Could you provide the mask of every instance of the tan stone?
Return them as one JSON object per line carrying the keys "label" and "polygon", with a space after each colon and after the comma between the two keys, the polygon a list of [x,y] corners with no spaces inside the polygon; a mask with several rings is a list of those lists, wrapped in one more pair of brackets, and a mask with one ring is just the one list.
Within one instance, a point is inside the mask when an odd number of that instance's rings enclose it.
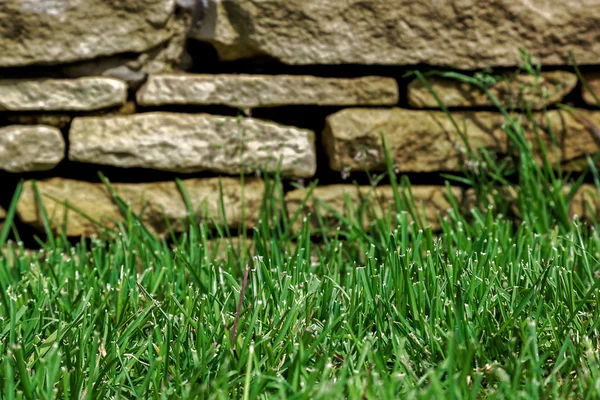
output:
{"label": "tan stone", "polygon": [[49,170],[55,167],[65,156],[65,143],[61,133],[58,129],[46,126],[36,125],[38,126],[14,125],[0,128],[0,169],[10,172],[17,173]]}
{"label": "tan stone", "polygon": [[[600,112],[576,109],[572,112],[560,110],[549,111],[544,115],[535,113],[535,122],[540,129],[539,131],[546,147],[548,160],[553,164],[560,162],[565,171],[580,171],[589,166],[585,156],[597,153],[600,149],[598,145],[600,138]],[[541,163],[541,151],[531,122],[523,121],[522,125],[526,132],[526,136],[531,144],[532,152]],[[553,135],[556,140],[551,140]]]}
{"label": "tan stone", "polygon": [[591,90],[593,92],[591,93],[587,90],[583,84],[582,87],[582,95],[584,100],[587,104],[595,106],[600,107],[597,101],[592,94],[593,93],[596,97],[600,99],[600,73],[590,73],[584,75],[584,79]]}
{"label": "tan stone", "polygon": [[[368,186],[338,185],[330,185],[315,188],[300,214],[293,227],[294,232],[299,232],[303,225],[303,217],[310,213],[309,225],[312,230],[320,227],[317,212],[320,214],[326,229],[336,229],[341,223],[332,210],[348,219],[359,226],[366,228],[373,224],[376,217],[387,216],[388,210],[395,210],[395,200],[392,186],[381,186],[374,188]],[[424,226],[430,226],[435,230],[440,228],[438,216],[452,208],[446,197],[447,189],[443,186],[412,186],[412,193],[416,204],[418,215]],[[294,190],[286,195],[285,202],[290,219],[300,208],[307,195],[306,190]],[[452,188],[452,195],[460,202],[462,196],[460,188]],[[357,212],[362,206],[364,211],[362,222],[354,219],[358,217]],[[353,207],[354,213],[349,213],[347,203]]]}
{"label": "tan stone", "polygon": [[[542,72],[539,82],[535,76],[528,74],[520,74],[505,78],[489,88],[490,93],[499,100],[501,104],[509,109],[514,108],[529,108],[539,110],[546,106],[559,102],[574,89],[577,83],[577,75],[564,71]],[[453,79],[437,77],[426,77],[427,81],[442,103],[448,107],[487,107],[494,106],[493,102],[485,93],[475,86]],[[419,79],[414,79],[408,86],[408,102],[412,107],[425,108],[439,108],[437,101]]]}
{"label": "tan stone", "polygon": [[[460,171],[462,167],[469,166],[465,144],[444,112],[398,109],[357,109],[343,110],[328,117],[323,139],[331,168],[337,171],[360,171],[364,170],[381,171],[386,169],[381,134],[388,138],[390,153],[398,171],[407,172]],[[596,127],[600,127],[600,113],[577,109],[573,114],[559,110],[549,111],[544,115],[535,113],[534,118],[548,151],[548,158],[552,163],[561,162],[567,170],[579,170],[585,166],[585,155],[598,152]],[[500,113],[486,112],[454,112],[453,117],[464,132],[473,151],[484,148],[501,155],[508,153],[508,137],[501,127],[505,119]],[[532,124],[524,116],[512,115],[522,126],[536,156],[541,161],[541,153]],[[551,141],[550,127],[556,141]]]}
{"label": "tan stone", "polygon": [[570,51],[578,64],[596,64],[600,62],[600,43],[597,39],[597,22],[600,17],[600,4],[595,0],[572,2],[557,0],[538,1],[488,0],[467,0],[460,2],[435,1],[417,2],[409,0],[261,0],[210,0],[206,16],[199,31],[193,36],[213,44],[223,59],[231,60],[261,54],[267,55],[289,64],[371,64],[404,65],[423,64],[449,66],[464,69],[475,69],[493,66],[518,66],[521,61],[519,48],[527,50],[544,65],[567,64]]}
{"label": "tan stone", "polygon": [[230,11],[235,4],[227,4],[227,1],[215,0],[206,0],[207,7],[203,11],[203,19],[197,24],[192,25],[191,30],[188,34],[189,37],[195,39],[210,43],[217,51],[221,59],[226,60],[234,60],[242,58],[248,58],[260,55],[260,51],[242,40],[232,21],[236,18]]}
{"label": "tan stone", "polygon": [[25,79],[15,80],[0,80],[0,110],[21,111],[88,111],[119,106],[125,103],[127,95],[127,85],[122,81],[116,79],[100,77],[89,77],[76,79],[52,79],[30,80]]}
{"label": "tan stone", "polygon": [[8,21],[0,26],[0,67],[39,64],[56,64],[96,58],[100,56],[131,52],[142,52],[153,48],[169,40],[173,34],[175,22],[175,4],[173,0],[144,0],[110,1],[80,0],[75,3],[62,0],[16,0],[3,3],[0,9],[0,21]]}
{"label": "tan stone", "polygon": [[[381,109],[357,108],[343,110],[328,117],[323,137],[331,168],[337,171],[349,170],[354,171],[382,171],[386,168],[381,136],[387,137],[391,155],[399,171],[406,172],[459,171],[466,153],[465,145],[449,119],[443,112],[399,109]],[[454,115],[461,129],[466,128],[469,143],[473,149],[484,147],[506,153],[507,139],[501,128],[501,115],[490,112],[465,112]]]}
{"label": "tan stone", "polygon": [[239,118],[200,114],[187,114],[156,112],[122,117],[80,117],[73,120],[69,134],[70,146],[69,159],[73,161],[125,167],[139,167],[178,172],[211,171],[228,174],[238,175],[243,171],[248,172],[263,168],[271,172],[275,171],[281,158],[281,176],[308,177],[314,175],[316,168],[314,133],[308,130],[291,127],[251,118]]}
{"label": "tan stone", "polygon": [[168,104],[192,104],[196,105],[221,104],[236,107],[265,107],[289,105],[394,105],[398,103],[398,85],[394,79],[373,76],[349,79],[337,78],[325,78],[309,76],[275,75],[248,75],[244,74],[234,75],[201,75],[181,74],[179,75],[152,75],[137,93],[137,103],[144,106],[156,106]]}
{"label": "tan stone", "polygon": [[[52,228],[57,231],[62,230],[65,210],[65,202],[68,202],[66,232],[67,236],[76,236],[97,234],[102,231],[98,224],[111,228],[115,227],[115,221],[123,221],[123,216],[104,184],[57,178],[36,182],[48,216],[52,219]],[[259,180],[247,179],[244,188],[244,201],[242,202],[242,188],[239,180],[234,178],[211,178],[207,179],[189,179],[183,181],[198,221],[205,221],[209,226],[213,226],[211,216],[219,225],[225,222],[221,212],[221,200],[219,182],[222,186],[224,207],[227,225],[236,228],[242,223],[242,209],[245,208],[245,224],[251,228],[256,224],[264,192],[264,183]],[[187,209],[181,193],[175,182],[129,184],[117,183],[112,185],[117,194],[131,207],[132,212],[138,215],[142,212],[141,219],[148,230],[159,235],[168,235],[167,219],[176,233],[184,229],[189,221]],[[31,181],[26,181],[17,208],[18,215],[22,222],[43,230],[43,224]],[[84,217],[81,213],[90,217],[93,221]]]}
{"label": "tan stone", "polygon": [[600,220],[600,196],[595,185],[587,184],[583,184],[573,197],[570,207],[570,214],[572,217],[577,216],[585,221],[596,221]]}

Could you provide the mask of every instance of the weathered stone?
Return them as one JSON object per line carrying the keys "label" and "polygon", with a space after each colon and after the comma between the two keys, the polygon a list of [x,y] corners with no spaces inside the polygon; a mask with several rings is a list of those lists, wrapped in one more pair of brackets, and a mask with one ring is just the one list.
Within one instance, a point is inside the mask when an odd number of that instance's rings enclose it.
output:
{"label": "weathered stone", "polygon": [[173,35],[172,30],[175,24],[175,0],[148,0],[110,1],[80,0],[75,4],[61,0],[46,1],[32,0],[17,0],[3,3],[0,13],[0,20],[8,22],[0,26],[0,66],[19,66],[35,64],[56,64],[96,58],[102,56],[130,52],[143,52],[153,48],[169,40]]}
{"label": "weathered stone", "polygon": [[[336,229],[340,224],[338,218],[330,211],[331,209],[360,226],[366,228],[373,224],[375,217],[380,218],[387,215],[388,209],[395,210],[394,192],[391,186],[381,186],[374,188],[369,186],[337,185],[316,187],[311,196],[305,203],[300,216],[292,227],[295,232],[299,232],[304,224],[302,216],[310,213],[309,227],[316,230],[320,226],[317,212],[320,214],[326,229]],[[446,197],[447,189],[443,186],[412,186],[412,192],[420,221],[426,226],[430,226],[435,230],[440,229],[439,214],[443,214],[452,207]],[[308,194],[303,190],[294,190],[286,195],[285,201],[287,210],[290,217],[299,210]],[[460,188],[452,187],[452,195],[460,201],[462,194]],[[357,211],[364,206],[363,220],[359,221],[354,220],[358,217]],[[347,204],[352,204],[354,215],[348,212]],[[424,209],[424,215],[420,211]]]}
{"label": "weathered stone", "polygon": [[570,206],[570,215],[579,217],[585,221],[596,221],[600,220],[600,196],[595,185],[587,184],[583,184],[577,191],[573,197]]}
{"label": "weathered stone", "polygon": [[393,105],[398,103],[398,87],[395,79],[382,77],[364,77],[351,79],[324,78],[309,76],[275,75],[152,75],[137,93],[137,103],[144,106],[154,106],[170,104],[192,104],[196,105],[221,104],[236,107],[264,107],[290,105]]}
{"label": "weathered stone", "polygon": [[65,156],[65,143],[61,133],[58,129],[40,125],[34,126],[15,125],[1,128],[0,129],[0,169],[10,172],[17,173],[49,170],[55,167]]}
{"label": "weathered stone", "polygon": [[[394,109],[348,109],[329,116],[323,138],[331,168],[337,171],[381,171],[386,169],[381,134],[388,138],[389,151],[399,172],[460,171],[462,167],[473,167],[469,162],[464,142],[447,116],[441,111]],[[600,114],[578,109],[572,114],[566,111],[553,110],[544,114],[534,114],[534,118],[548,151],[548,159],[554,163],[560,161],[567,170],[578,170],[585,166],[585,155],[598,152],[596,127],[600,126]],[[472,149],[485,148],[500,155],[508,153],[508,135],[501,129],[505,119],[500,113],[486,112],[457,112],[452,115],[465,134]],[[527,121],[524,116],[513,115],[523,127],[527,138],[531,143],[534,154],[541,160],[541,153],[531,121]],[[552,145],[552,134],[556,140],[556,145]]]}
{"label": "weathered stone", "polygon": [[[86,182],[57,178],[36,182],[48,215],[52,217],[52,227],[56,232],[64,228],[65,201],[69,204],[65,230],[68,236],[76,236],[96,234],[102,231],[99,224],[109,228],[114,228],[115,222],[123,220],[123,216],[104,184]],[[232,178],[210,178],[208,179],[191,179],[183,181],[197,220],[207,222],[208,226],[213,226],[211,216],[219,224],[227,223],[231,227],[238,227],[242,222],[242,215],[247,227],[253,227],[257,220],[264,192],[264,183],[259,180],[246,180],[244,188],[244,201],[242,201],[242,187],[239,180]],[[112,185],[117,194],[128,204],[136,215],[142,213],[141,219],[147,229],[153,233],[160,235],[168,234],[167,220],[176,232],[185,229],[189,222],[187,209],[181,193],[175,182],[129,184],[117,183]],[[39,229],[43,229],[43,224],[31,181],[26,181],[17,208],[18,215],[22,222],[32,225]],[[223,202],[226,218],[221,213],[220,185],[222,186]],[[73,209],[77,209],[95,221],[91,221]],[[241,211],[245,207],[245,214]]]}
{"label": "weathered stone", "polygon": [[89,77],[76,79],[8,80],[0,80],[0,110],[21,111],[89,111],[119,106],[125,103],[127,95],[127,87],[124,82],[116,79],[99,77]]}
{"label": "weathered stone", "polygon": [[409,0],[344,0],[244,0],[226,1],[210,0],[202,26],[193,36],[214,44],[222,59],[231,60],[258,54],[265,54],[289,64],[365,64],[412,65],[422,63],[468,69],[475,69],[493,66],[515,66],[521,63],[520,48],[527,50],[544,65],[567,64],[570,51],[578,64],[596,64],[600,62],[600,43],[597,39],[597,22],[600,17],[600,4],[594,0],[567,2],[556,0],[529,2],[506,0],[467,0],[459,3],[439,1],[416,2]]}
{"label": "weathered stone", "polygon": [[582,84],[582,95],[584,100],[587,104],[600,107],[600,105],[594,97],[594,94],[598,98],[600,98],[600,73],[590,73],[584,75],[584,79],[592,92],[591,94]]}
{"label": "weathered stone", "polygon": [[[598,145],[600,138],[600,113],[576,108],[573,112],[558,110],[550,111],[544,114],[534,114],[535,122],[539,129],[540,135],[546,148],[548,160],[554,164],[560,162],[565,171],[580,171],[588,167],[588,163],[585,156],[597,153],[600,149]],[[526,132],[526,136],[531,145],[532,150],[538,161],[542,160],[541,151],[532,123],[521,116],[521,124]],[[550,139],[554,136],[555,140]]]}
{"label": "weathered stone", "polygon": [[141,55],[122,55],[103,57],[96,59],[83,61],[66,65],[61,68],[61,72],[64,77],[71,78],[77,78],[87,76],[100,76],[118,79],[127,83],[128,87],[136,89],[146,80],[147,74],[145,67],[149,56],[145,53]]}
{"label": "weathered stone", "polygon": [[[387,136],[390,153],[400,172],[459,171],[466,153],[465,145],[449,119],[443,112],[433,111],[420,111],[401,109],[357,109],[343,110],[328,117],[323,137],[331,168],[337,171],[349,170],[354,171],[383,171],[386,167],[380,134]],[[473,149],[484,147],[506,153],[507,142],[505,133],[501,129],[501,114],[486,112],[467,112],[454,115],[461,128],[465,127],[469,142]]]}
{"label": "weathered stone", "polygon": [[224,1],[216,0],[205,0],[206,6],[202,9],[201,20],[191,26],[191,31],[187,34],[190,38],[199,40],[210,43],[217,51],[221,60],[233,60],[253,57],[261,54],[261,51],[250,45],[243,40],[237,30],[232,21],[236,17],[229,14],[230,9],[233,4],[228,4]]}
{"label": "weathered stone", "polygon": [[173,21],[169,23],[170,36],[168,40],[141,53],[122,53],[115,55],[99,57],[92,60],[86,60],[69,64],[62,67],[61,71],[64,76],[72,78],[87,76],[101,76],[115,78],[126,82],[131,89],[137,90],[146,79],[148,74],[165,74],[190,69],[192,62],[191,58],[185,49],[187,38],[186,34],[192,22],[192,10],[181,8],[175,12]]}
{"label": "weathered stone", "polygon": [[238,175],[243,171],[248,172],[263,168],[270,172],[276,171],[281,157],[281,176],[310,177],[316,172],[316,161],[314,133],[308,130],[285,126],[250,118],[239,118],[199,114],[185,114],[157,112],[121,117],[80,117],[73,120],[69,134],[70,140],[69,159],[73,161],[125,167],[139,167],[178,172],[210,171]]}
{"label": "weathered stone", "polygon": [[[577,83],[577,76],[571,73],[563,71],[555,71],[542,73],[540,82],[536,81],[536,77],[528,74],[520,74],[505,78],[489,88],[491,94],[499,100],[502,105],[508,108],[523,108],[530,107],[535,110],[539,110],[546,106],[559,102],[574,89]],[[427,81],[443,104],[448,107],[481,107],[494,106],[493,102],[485,93],[475,86],[452,79],[447,79],[439,77],[427,77]],[[425,108],[439,108],[437,101],[419,79],[415,79],[408,86],[408,102],[412,107]]]}

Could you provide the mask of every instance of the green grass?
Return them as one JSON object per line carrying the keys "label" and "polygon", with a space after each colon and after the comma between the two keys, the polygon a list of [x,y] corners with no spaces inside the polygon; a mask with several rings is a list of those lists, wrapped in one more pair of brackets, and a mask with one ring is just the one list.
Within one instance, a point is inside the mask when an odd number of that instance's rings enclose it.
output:
{"label": "green grass", "polygon": [[[71,246],[62,235],[52,235],[47,215],[42,212],[48,235],[39,254],[29,256],[19,244],[0,261],[0,390],[3,398],[52,398],[75,399],[118,398],[287,398],[291,399],[482,398],[596,398],[600,385],[599,323],[600,236],[596,226],[568,218],[569,194],[555,189],[572,180],[555,165],[537,164],[523,139],[523,129],[508,115],[507,132],[519,150],[511,165],[494,161],[490,154],[473,152],[466,155],[485,165],[482,173],[448,177],[475,188],[482,207],[466,213],[457,199],[438,233],[417,222],[408,181],[397,182],[390,159],[388,177],[396,191],[396,208],[365,228],[353,223],[361,217],[339,215],[340,229],[322,237],[320,244],[313,244],[308,224],[297,234],[290,229],[298,215],[288,216],[283,210],[281,180],[268,178],[261,218],[246,244],[230,245],[228,230],[209,231],[204,223],[192,223],[188,231],[167,241],[151,236],[115,194],[126,218],[120,233],[104,232],[100,237]],[[489,200],[494,188],[510,184],[508,177],[516,172],[520,189],[516,203],[520,217],[517,222],[502,215],[506,200],[499,196]],[[224,238],[222,252],[207,245],[214,236]],[[13,204],[0,243],[6,240],[14,211]],[[457,78],[486,87],[476,78],[453,74]],[[598,175],[590,161],[590,174]]]}

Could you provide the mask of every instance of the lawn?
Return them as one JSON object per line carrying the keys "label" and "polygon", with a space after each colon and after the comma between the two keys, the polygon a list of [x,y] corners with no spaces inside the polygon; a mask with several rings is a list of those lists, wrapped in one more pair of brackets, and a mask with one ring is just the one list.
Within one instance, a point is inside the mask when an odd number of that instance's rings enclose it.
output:
{"label": "lawn", "polygon": [[[0,390],[4,398],[62,398],[66,399],[127,398],[296,398],[384,399],[389,398],[596,398],[600,388],[599,313],[600,236],[594,218],[583,221],[568,214],[571,192],[560,190],[568,181],[574,188],[583,181],[566,175],[548,162],[540,163],[531,155],[520,125],[507,114],[506,130],[519,152],[510,163],[496,163],[488,153],[468,153],[486,169],[446,179],[473,188],[479,202],[471,208],[455,202],[448,215],[441,218],[441,231],[434,232],[418,220],[418,209],[412,204],[408,179],[397,180],[390,159],[385,177],[396,190],[396,208],[371,219],[368,227],[354,224],[360,216],[337,215],[340,229],[312,232],[307,222],[299,233],[290,228],[300,215],[287,215],[282,208],[282,182],[269,178],[259,226],[247,232],[248,240],[231,240],[228,230],[208,230],[206,224],[193,222],[184,234],[162,239],[151,236],[121,202],[128,219],[119,229],[73,245],[63,236],[49,232],[40,239],[42,251],[28,254],[17,241],[0,261]],[[499,186],[518,188],[516,199],[506,199],[496,193]],[[6,243],[12,212],[11,207],[0,244]],[[378,206],[375,201],[353,212],[369,213]],[[591,158],[585,176],[594,178],[598,175]],[[508,202],[517,212],[507,217]]]}

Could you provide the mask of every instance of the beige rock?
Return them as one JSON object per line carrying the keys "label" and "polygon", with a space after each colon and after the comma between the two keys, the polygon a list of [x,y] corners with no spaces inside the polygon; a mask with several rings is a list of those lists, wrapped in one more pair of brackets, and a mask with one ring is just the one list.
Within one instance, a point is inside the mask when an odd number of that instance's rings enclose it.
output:
{"label": "beige rock", "polygon": [[289,105],[394,105],[398,103],[398,86],[395,79],[371,76],[351,79],[331,78],[323,78],[311,76],[271,75],[189,75],[152,75],[137,93],[137,103],[144,106],[155,106],[169,104],[222,104],[235,107],[263,107]]}
{"label": "beige rock", "polygon": [[[100,224],[109,228],[114,228],[115,222],[123,220],[123,215],[103,184],[56,178],[36,182],[47,213],[52,220],[52,228],[57,231],[62,230],[65,211],[65,202],[68,202],[66,232],[68,236],[92,235],[101,232]],[[219,224],[226,222],[231,227],[238,227],[242,222],[242,208],[245,208],[245,222],[250,229],[256,224],[264,192],[264,183],[259,180],[247,179],[244,188],[244,201],[242,201],[242,188],[239,180],[232,178],[210,178],[208,179],[191,179],[183,181],[198,221],[204,221],[213,226],[210,216]],[[188,212],[181,193],[175,182],[159,182],[161,183],[113,184],[114,191],[128,204],[137,216],[143,211],[141,219],[148,230],[159,235],[168,235],[167,219],[176,232],[185,229],[188,222]],[[26,181],[17,208],[18,215],[22,222],[43,230],[43,224],[31,181]],[[222,186],[226,220],[221,214],[219,181]],[[81,215],[81,212],[91,218],[93,222]]]}
{"label": "beige rock", "polygon": [[463,69],[475,69],[493,66],[515,66],[521,63],[519,48],[525,49],[545,65],[566,64],[571,51],[577,64],[595,64],[600,62],[600,43],[596,38],[597,22],[600,17],[600,4],[595,0],[568,2],[557,0],[537,1],[489,0],[466,0],[461,2],[396,0],[262,0],[244,0],[226,1],[210,0],[203,27],[193,36],[214,44],[222,59],[232,60],[263,53],[289,64],[382,64],[395,65],[424,64],[450,66]]}
{"label": "beige rock", "polygon": [[[331,168],[337,171],[349,170],[354,171],[381,171],[386,169],[381,134],[387,137],[391,155],[400,172],[459,171],[466,153],[465,145],[449,119],[443,112],[399,109],[379,109],[359,108],[343,110],[328,117],[323,135],[323,139]],[[501,128],[501,117],[498,113],[484,112],[465,112],[454,115],[461,128],[465,127],[470,145],[474,149],[483,147],[506,153],[507,139]]]}
{"label": "beige rock", "polygon": [[594,185],[588,184],[583,184],[575,194],[570,205],[570,215],[575,216],[576,215],[585,221],[596,221],[600,220],[600,196],[598,190]]}
{"label": "beige rock", "polygon": [[235,4],[227,4],[227,1],[215,0],[205,0],[206,6],[203,12],[202,20],[192,26],[188,35],[190,38],[199,40],[210,43],[217,51],[221,59],[226,60],[234,60],[242,58],[248,58],[260,55],[260,51],[253,46],[249,45],[241,38],[232,21],[236,19],[235,12]]}
{"label": "beige rock", "polygon": [[[380,186],[375,189],[369,186],[337,185],[315,187],[311,197],[305,202],[303,210],[293,226],[294,232],[299,232],[303,225],[303,217],[310,213],[309,226],[313,229],[319,229],[318,211],[327,229],[336,229],[340,222],[331,209],[356,224],[365,228],[374,223],[374,217],[380,218],[387,215],[388,209],[395,210],[394,192],[391,186]],[[412,186],[412,192],[420,221],[426,226],[430,226],[435,230],[440,229],[439,214],[444,214],[447,210],[452,208],[446,197],[446,188],[442,186]],[[294,215],[300,208],[307,195],[304,190],[295,190],[286,194],[286,208],[290,217]],[[452,194],[460,203],[462,195],[460,188],[452,188]],[[358,215],[357,211],[362,208],[364,212],[362,221],[357,221]],[[354,210],[353,214],[348,212],[347,204],[351,205]]]}
{"label": "beige rock", "polygon": [[587,104],[600,107],[600,106],[592,94],[593,93],[596,97],[600,99],[600,73],[590,73],[584,75],[584,79],[592,92],[591,94],[582,84],[582,95],[584,100]]}
{"label": "beige rock", "polygon": [[0,10],[0,20],[10,22],[0,26],[0,67],[39,64],[56,64],[89,59],[101,56],[131,52],[142,52],[153,48],[170,39],[173,34],[172,30],[175,24],[175,0],[145,0],[111,1],[80,0],[75,3],[62,0],[17,0],[4,2]]}
{"label": "beige rock", "polygon": [[[380,133],[388,138],[391,156],[399,172],[460,171],[462,167],[473,167],[469,162],[463,141],[444,112],[396,109],[349,109],[341,111],[328,117],[323,139],[331,168],[337,171],[349,170],[354,171],[370,170],[381,171],[386,168]],[[552,163],[561,162],[567,170],[579,170],[585,166],[585,155],[598,152],[596,127],[600,127],[600,114],[579,109],[572,114],[566,111],[553,110],[544,115],[535,113],[534,118],[548,151],[548,158]],[[460,128],[465,131],[471,147],[474,151],[482,147],[500,155],[508,154],[508,137],[501,127],[505,119],[500,113],[486,112],[455,112],[453,116]],[[535,155],[541,160],[541,152],[531,122],[526,120],[524,116],[513,115],[523,127]],[[550,127],[556,141],[551,141]]]}
{"label": "beige rock", "polygon": [[65,156],[65,143],[61,133],[58,129],[46,126],[39,125],[35,126],[14,125],[0,128],[0,169],[10,172],[17,173],[49,170],[55,167]]}
{"label": "beige rock", "polygon": [[139,167],[178,172],[212,171],[221,173],[239,175],[243,169],[247,172],[262,168],[275,172],[281,157],[281,176],[310,177],[316,172],[316,158],[313,131],[285,126],[250,118],[241,119],[203,114],[185,114],[158,112],[121,117],[80,117],[73,120],[69,134],[70,146],[69,159],[73,161],[125,167]]}
{"label": "beige rock", "polygon": [[[576,108],[573,112],[559,110],[549,111],[544,115],[535,113],[535,122],[540,129],[540,133],[547,150],[548,160],[553,163],[560,162],[565,171],[580,171],[589,166],[585,156],[597,153],[600,149],[598,145],[600,138],[600,113]],[[538,160],[541,161],[541,151],[531,122],[523,121],[522,124],[526,132],[526,136],[531,144],[533,152]],[[551,140],[553,135],[556,140]]]}
{"label": "beige rock", "polygon": [[[533,75],[521,74],[505,78],[489,88],[492,95],[498,99],[503,106],[510,108],[522,108],[531,107],[531,109],[539,110],[546,106],[559,102],[574,89],[577,83],[577,76],[571,73],[563,71],[541,73],[541,79],[538,83]],[[452,79],[447,79],[439,77],[428,77],[427,80],[429,84],[444,105],[448,107],[480,107],[495,106],[489,97],[477,87]],[[408,102],[412,107],[425,108],[439,108],[437,101],[419,79],[415,79],[408,86]]]}
{"label": "beige rock", "polygon": [[88,111],[119,106],[125,103],[127,96],[127,85],[122,81],[116,79],[100,77],[89,77],[76,79],[8,80],[0,80],[0,110],[21,111]]}

